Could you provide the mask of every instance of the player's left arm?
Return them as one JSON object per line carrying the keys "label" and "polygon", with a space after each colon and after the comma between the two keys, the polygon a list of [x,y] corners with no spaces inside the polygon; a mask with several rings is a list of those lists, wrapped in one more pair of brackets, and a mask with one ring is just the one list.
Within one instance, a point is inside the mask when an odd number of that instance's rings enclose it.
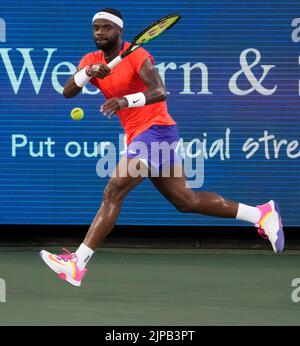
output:
{"label": "player's left arm", "polygon": [[[165,100],[167,96],[167,92],[162,80],[158,72],[155,68],[150,58],[147,58],[144,62],[142,66],[139,71],[139,75],[148,88],[143,92],[145,99],[145,103],[146,105],[155,103],[160,102]],[[101,112],[110,117],[116,112],[129,106],[127,98],[123,97],[121,98],[112,98],[105,102],[101,107]]]}
{"label": "player's left arm", "polygon": [[150,58],[147,58],[143,64],[139,72],[139,75],[148,88],[144,93],[146,100],[146,105],[155,103],[160,102],[166,100],[167,96],[167,92],[162,80],[157,70],[154,66]]}

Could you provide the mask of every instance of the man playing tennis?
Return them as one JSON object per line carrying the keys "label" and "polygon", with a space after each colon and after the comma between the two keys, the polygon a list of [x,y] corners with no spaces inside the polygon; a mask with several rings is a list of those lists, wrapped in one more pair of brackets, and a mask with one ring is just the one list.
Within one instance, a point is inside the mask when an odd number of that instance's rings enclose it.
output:
{"label": "man playing tennis", "polygon": [[[107,8],[95,14],[92,21],[94,38],[98,50],[83,57],[79,65],[77,73],[69,79],[64,88],[64,96],[68,98],[76,96],[88,82],[100,89],[107,100],[101,107],[101,112],[110,117],[116,113],[119,117],[126,134],[128,147],[125,155],[120,161],[104,192],[101,206],[92,223],[84,240],[75,253],[68,253],[58,255],[42,250],[40,254],[45,263],[63,279],[75,286],[79,286],[86,271],[86,265],[96,249],[110,232],[115,224],[119,214],[122,202],[127,194],[144,179],[142,175],[132,176],[129,166],[133,164],[137,167],[141,165],[154,166],[159,172],[162,166],[161,157],[157,160],[152,159],[153,153],[142,159],[134,145],[142,142],[149,150],[152,142],[175,144],[179,141],[179,136],[175,122],[167,111],[166,100],[167,93],[162,81],[153,64],[153,57],[143,48],[139,48],[129,55],[118,65],[111,69],[106,65],[127,49],[130,44],[122,41],[123,22],[121,13],[114,9]],[[281,253],[284,248],[284,235],[282,227],[280,214],[276,203],[272,200],[265,204],[254,207],[228,200],[214,193],[194,191],[186,186],[185,174],[175,174],[175,170],[183,172],[182,162],[173,150],[169,158],[170,173],[168,177],[161,175],[150,178],[155,187],[181,212],[203,214],[217,217],[234,218],[252,223],[258,227],[258,232],[265,238],[269,240],[275,253]]]}

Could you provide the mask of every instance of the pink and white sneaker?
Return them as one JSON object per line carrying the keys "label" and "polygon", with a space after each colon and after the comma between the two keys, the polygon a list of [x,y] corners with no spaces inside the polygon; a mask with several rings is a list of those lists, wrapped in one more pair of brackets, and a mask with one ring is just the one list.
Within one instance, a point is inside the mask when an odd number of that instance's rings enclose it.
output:
{"label": "pink and white sneaker", "polygon": [[66,252],[64,254],[56,255],[49,252],[45,250],[40,250],[40,256],[45,263],[55,272],[57,273],[59,278],[68,282],[74,286],[80,287],[81,281],[86,273],[87,269],[80,270],[77,265],[77,261],[78,261],[76,253],[72,253],[66,249],[62,249]]}
{"label": "pink and white sneaker", "polygon": [[281,253],[284,249],[285,239],[282,224],[280,213],[278,206],[276,202],[271,199],[269,202],[263,205],[257,205],[261,212],[261,217],[256,227],[258,227],[258,233],[264,238],[269,240],[275,253]]}

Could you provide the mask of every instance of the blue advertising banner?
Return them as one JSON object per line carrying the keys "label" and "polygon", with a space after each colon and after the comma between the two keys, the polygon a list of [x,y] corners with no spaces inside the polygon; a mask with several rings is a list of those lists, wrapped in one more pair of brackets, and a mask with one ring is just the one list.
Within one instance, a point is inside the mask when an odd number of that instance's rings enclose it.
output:
{"label": "blue advertising banner", "polygon": [[[71,99],[64,98],[62,94],[64,83],[75,72],[82,55],[97,50],[92,37],[92,16],[104,7],[114,7],[122,13],[124,21],[124,40],[129,41],[146,26],[164,15],[177,12],[182,16],[180,22],[165,34],[145,47],[154,57],[156,66],[168,89],[168,110],[177,123],[183,142],[192,144],[201,141],[205,169],[194,172],[203,183],[196,189],[216,192],[230,199],[253,205],[265,203],[270,199],[276,199],[280,206],[286,226],[299,226],[300,173],[300,0],[281,1],[277,0],[250,1],[246,0],[176,1],[116,1],[2,0],[0,6],[0,224],[90,224],[101,202],[102,192],[110,177],[99,177],[96,170],[97,163],[105,153],[106,143],[113,143],[119,148],[119,136],[123,131],[116,116],[110,120],[100,113],[100,107],[104,102],[104,96],[91,85],[87,85],[81,94]],[[137,225],[243,225],[233,220],[212,218],[204,216],[180,213],[159,194],[147,178],[125,200],[118,223]],[[71,120],[70,113],[74,107],[81,107],[86,114],[81,121]]]}

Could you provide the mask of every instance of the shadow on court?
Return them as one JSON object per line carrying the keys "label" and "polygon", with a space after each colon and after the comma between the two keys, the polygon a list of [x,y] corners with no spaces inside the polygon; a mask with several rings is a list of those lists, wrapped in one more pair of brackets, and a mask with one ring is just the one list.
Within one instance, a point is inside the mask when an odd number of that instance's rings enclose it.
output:
{"label": "shadow on court", "polygon": [[75,288],[56,278],[55,274],[40,260],[37,248],[20,249],[16,248],[3,248],[0,252],[0,277],[6,281],[6,302],[0,303],[0,325],[149,325],[153,326],[168,325],[300,325],[300,303],[294,303],[291,298],[293,288],[290,284],[294,278],[300,277],[300,257],[297,253],[278,256],[266,251],[216,251],[185,249],[168,250],[106,249],[97,252],[89,264],[89,270],[81,287]]}

